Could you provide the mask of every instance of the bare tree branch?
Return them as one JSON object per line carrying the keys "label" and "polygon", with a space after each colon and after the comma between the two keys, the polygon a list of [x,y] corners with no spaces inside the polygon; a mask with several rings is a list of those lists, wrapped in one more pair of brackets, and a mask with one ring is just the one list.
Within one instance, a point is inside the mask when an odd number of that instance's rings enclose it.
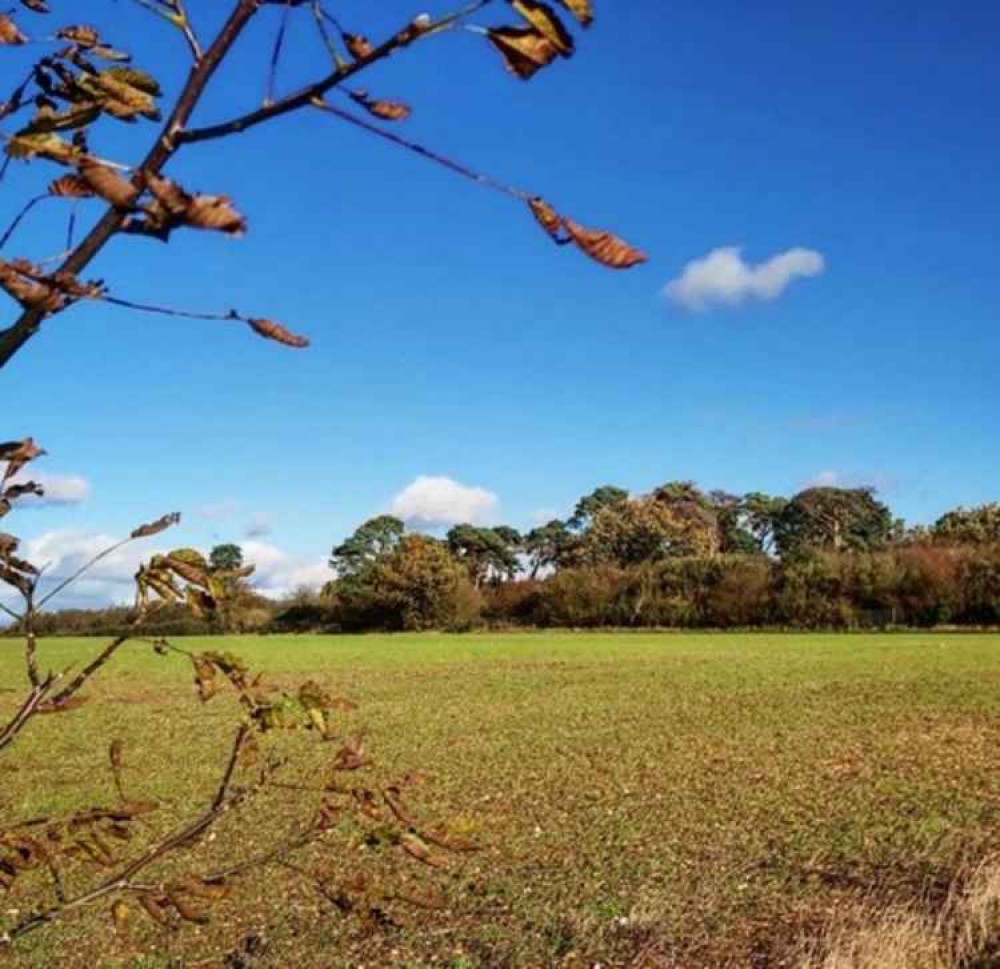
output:
{"label": "bare tree branch", "polygon": [[493,0],[478,0],[423,27],[410,25],[374,49],[368,56],[337,68],[325,77],[304,88],[273,103],[222,123],[178,132],[176,138],[178,144],[188,144],[215,139],[242,132],[272,119],[310,105],[330,90],[351,77],[418,39],[442,31],[489,4]]}
{"label": "bare tree branch", "polygon": [[[137,170],[137,178],[144,173],[157,174],[176,150],[175,137],[187,124],[207,85],[230,49],[259,8],[257,0],[237,0],[231,13],[210,47],[193,67],[173,109],[155,142]],[[111,205],[100,220],[60,267],[60,271],[76,275],[86,267],[120,228],[126,217],[125,212]],[[12,326],[0,332],[0,369],[39,331],[46,314],[42,309],[26,309]]]}

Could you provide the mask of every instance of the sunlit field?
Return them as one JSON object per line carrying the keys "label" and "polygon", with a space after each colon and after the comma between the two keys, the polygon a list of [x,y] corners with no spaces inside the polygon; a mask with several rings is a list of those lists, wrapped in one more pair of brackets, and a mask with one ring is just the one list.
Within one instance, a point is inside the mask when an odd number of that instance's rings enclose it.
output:
{"label": "sunlit field", "polygon": [[[438,873],[395,850],[332,839],[297,856],[303,867],[319,866],[331,882],[365,871],[400,895],[443,898],[444,908],[426,909],[386,900],[384,925],[343,914],[281,865],[251,875],[214,909],[211,923],[163,931],[136,910],[124,933],[114,933],[108,905],[83,911],[26,939],[12,965],[443,966],[764,966],[788,964],[798,940],[818,933],[837,906],[861,897],[885,901],[934,896],[963,865],[1000,847],[1000,635],[902,635],[516,634],[234,638],[204,642],[207,649],[232,649],[279,685],[309,678],[361,705],[342,722],[349,735],[363,726],[379,777],[410,777],[406,803],[422,818],[458,826],[481,846]],[[19,739],[19,755],[0,765],[0,799],[15,817],[39,816],[108,802],[114,798],[105,746],[109,736],[123,739],[128,793],[159,803],[147,823],[160,831],[195,812],[216,785],[233,728],[233,701],[225,694],[200,705],[185,661],[135,644],[89,688],[88,703],[74,713],[38,718]],[[315,808],[307,793],[272,792],[235,843],[225,822],[215,839],[191,850],[206,869],[241,858]],[[5,640],[0,653],[0,718],[12,712],[23,676],[18,643]],[[91,639],[44,642],[42,660],[53,668],[80,662],[100,645]],[[0,896],[3,921],[41,901],[49,882],[36,872],[30,893]],[[304,748],[321,764],[336,748],[277,737],[279,749]],[[101,876],[84,868],[83,887]]]}

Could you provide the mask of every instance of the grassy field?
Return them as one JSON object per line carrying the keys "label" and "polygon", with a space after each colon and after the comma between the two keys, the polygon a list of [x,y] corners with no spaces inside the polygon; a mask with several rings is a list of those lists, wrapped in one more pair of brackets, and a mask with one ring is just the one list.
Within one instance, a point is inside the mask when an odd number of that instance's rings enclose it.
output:
{"label": "grassy field", "polygon": [[[374,930],[336,913],[283,868],[254,875],[220,908],[213,924],[163,934],[136,915],[125,942],[115,942],[106,907],[68,920],[28,941],[13,965],[449,966],[453,969],[511,966],[766,966],[786,964],[791,944],[818,929],[839,904],[862,895],[885,901],[939,891],[964,862],[1000,849],[1000,635],[900,635],[522,634],[508,635],[236,638],[224,644],[282,685],[311,677],[361,703],[350,724],[364,724],[380,777],[427,774],[408,798],[418,815],[471,829],[483,847],[438,875],[398,855],[331,841],[310,855],[336,878],[360,870],[394,869],[406,886],[434,884],[449,903],[433,913],[388,905],[399,927]],[[131,645],[77,713],[38,719],[0,764],[0,816],[40,814],[108,802],[113,796],[105,764],[108,737],[125,740],[128,787],[163,804],[150,823],[167,826],[194,811],[214,787],[232,728],[233,708],[228,697],[200,707],[185,663]],[[288,791],[271,796],[237,840],[224,824],[217,839],[196,849],[196,866],[240,856],[313,809],[309,796]],[[15,642],[0,645],[0,720],[11,711],[23,676]],[[43,643],[43,659],[54,666],[80,661],[96,649],[95,641],[63,640]],[[0,927],[25,900],[0,896]],[[302,743],[313,756],[330,758],[331,747]]]}

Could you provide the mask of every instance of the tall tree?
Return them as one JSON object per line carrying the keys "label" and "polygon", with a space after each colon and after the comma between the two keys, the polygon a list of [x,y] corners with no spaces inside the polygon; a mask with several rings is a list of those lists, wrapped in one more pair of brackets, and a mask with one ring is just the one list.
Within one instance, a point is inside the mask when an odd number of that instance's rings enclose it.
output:
{"label": "tall tree", "polygon": [[577,530],[584,530],[599,511],[604,507],[619,505],[629,499],[629,491],[613,485],[601,485],[588,494],[580,498],[569,521],[570,527]]}
{"label": "tall tree", "polygon": [[465,568],[453,558],[446,543],[425,535],[414,534],[405,536],[391,553],[383,557],[373,571],[373,585],[377,598],[396,614],[399,628],[413,630],[440,627],[454,620],[459,614],[462,603],[463,587],[469,590],[469,582]]}
{"label": "tall tree", "polygon": [[970,508],[960,507],[948,512],[936,521],[931,530],[934,541],[944,544],[971,545],[1000,545],[1000,503],[988,503]]}
{"label": "tall tree", "polygon": [[744,529],[752,536],[756,547],[755,550],[765,554],[773,554],[776,550],[776,536],[781,516],[787,503],[787,499],[768,495],[761,492],[752,492],[744,495],[741,504],[741,517]]}
{"label": "tall tree", "polygon": [[349,537],[341,544],[333,548],[329,564],[339,577],[355,576],[367,572],[386,556],[395,550],[403,536],[405,529],[404,523],[399,518],[389,515],[380,515],[365,522]]}
{"label": "tall tree", "polygon": [[718,510],[709,497],[690,481],[671,481],[655,489],[650,498],[667,511],[673,520],[672,555],[696,555],[713,556],[720,552],[723,542],[721,534]]}
{"label": "tall tree", "polygon": [[504,526],[496,528],[479,527],[466,523],[454,526],[447,534],[446,540],[451,553],[464,564],[474,585],[478,588],[488,581],[512,580],[522,568],[517,553],[521,537],[514,529]]}
{"label": "tall tree", "polygon": [[880,548],[889,541],[893,532],[894,521],[889,508],[875,498],[873,488],[846,489],[830,487],[817,487],[803,490],[786,503],[777,521],[776,540],[780,555],[785,556],[809,548],[833,551],[866,551]]}
{"label": "tall tree", "polygon": [[523,548],[529,560],[531,578],[536,579],[541,571],[553,568],[557,568],[566,563],[567,555],[578,545],[578,539],[571,532],[566,522],[559,519],[554,519],[531,530],[523,539]]}
{"label": "tall tree", "polygon": [[216,570],[234,571],[243,568],[244,558],[242,549],[238,544],[226,543],[212,547],[209,558],[212,568]]}

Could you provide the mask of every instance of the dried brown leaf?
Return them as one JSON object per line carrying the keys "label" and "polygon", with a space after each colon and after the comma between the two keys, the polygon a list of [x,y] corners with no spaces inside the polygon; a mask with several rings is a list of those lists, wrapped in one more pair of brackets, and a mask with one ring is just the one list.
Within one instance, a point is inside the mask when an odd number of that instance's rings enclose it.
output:
{"label": "dried brown leaf", "polygon": [[404,851],[428,866],[436,868],[447,868],[450,864],[445,857],[432,851],[423,839],[410,831],[402,835],[399,842]]}
{"label": "dried brown leaf", "polygon": [[374,48],[366,37],[360,34],[353,34],[344,32],[342,36],[345,44],[352,57],[356,60],[362,60],[368,57],[374,52]]}
{"label": "dried brown leaf", "polygon": [[97,29],[92,26],[86,25],[71,25],[57,31],[56,36],[60,39],[70,41],[82,47],[93,47],[100,43],[101,38]]}
{"label": "dried brown leaf", "polygon": [[176,218],[184,218],[194,198],[176,183],[169,179],[152,174],[146,173],[145,181],[150,192],[168,214]]}
{"label": "dried brown leaf", "polygon": [[374,99],[368,96],[367,91],[355,91],[350,93],[350,97],[371,114],[383,120],[392,121],[402,121],[407,119],[412,112],[410,107],[402,102],[380,99]]}
{"label": "dried brown leaf", "polygon": [[630,245],[623,240],[607,231],[586,228],[567,218],[563,218],[563,224],[574,242],[588,255],[601,264],[614,269],[627,269],[647,261],[647,256],[640,250]]}
{"label": "dried brown leaf", "polygon": [[0,45],[21,45],[26,43],[28,39],[26,35],[20,30],[15,22],[8,16],[4,14],[0,14]]}
{"label": "dried brown leaf", "polygon": [[574,49],[574,41],[562,22],[551,6],[538,0],[512,0],[512,7],[536,30],[551,43],[558,53],[564,57],[572,56]]}
{"label": "dried brown leaf", "polygon": [[116,899],[111,906],[111,913],[114,926],[116,933],[120,936],[125,936],[127,932],[131,913],[128,905],[121,899]]}
{"label": "dried brown leaf", "polygon": [[159,534],[180,521],[180,513],[174,512],[163,516],[155,521],[147,524],[141,525],[130,533],[130,538],[135,539],[147,537]]}
{"label": "dried brown leaf", "polygon": [[592,0],[559,0],[560,4],[566,8],[577,20],[585,28],[590,26],[594,19]]}
{"label": "dried brown leaf", "polygon": [[66,174],[54,180],[48,187],[48,194],[56,197],[73,198],[86,198],[93,197],[95,193],[83,178],[77,175]]}
{"label": "dried brown leaf", "polygon": [[293,333],[279,323],[270,319],[256,318],[247,321],[250,327],[259,335],[265,338],[270,339],[289,347],[296,348],[304,348],[309,346],[309,340],[303,336]]}
{"label": "dried brown leaf", "polygon": [[12,441],[0,443],[0,461],[7,462],[5,477],[12,477],[30,462],[46,453],[42,448],[37,445],[31,436],[20,441]]}
{"label": "dried brown leaf", "polygon": [[246,219],[232,207],[230,198],[223,196],[195,195],[186,211],[184,218],[187,224],[201,229],[220,231],[230,235],[242,235],[246,230]]}
{"label": "dried brown leaf", "polygon": [[93,192],[118,209],[131,210],[139,193],[138,188],[130,181],[117,173],[114,169],[89,156],[84,156],[80,161],[78,167],[79,175]]}
{"label": "dried brown leaf", "polygon": [[507,27],[491,28],[487,33],[488,39],[501,54],[509,71],[524,80],[530,79],[538,70],[548,65],[555,59],[559,52],[549,39],[533,28]]}
{"label": "dried brown leaf", "polygon": [[529,207],[536,220],[553,240],[561,244],[567,241],[562,234],[563,221],[561,216],[543,199],[538,196],[529,200]]}

